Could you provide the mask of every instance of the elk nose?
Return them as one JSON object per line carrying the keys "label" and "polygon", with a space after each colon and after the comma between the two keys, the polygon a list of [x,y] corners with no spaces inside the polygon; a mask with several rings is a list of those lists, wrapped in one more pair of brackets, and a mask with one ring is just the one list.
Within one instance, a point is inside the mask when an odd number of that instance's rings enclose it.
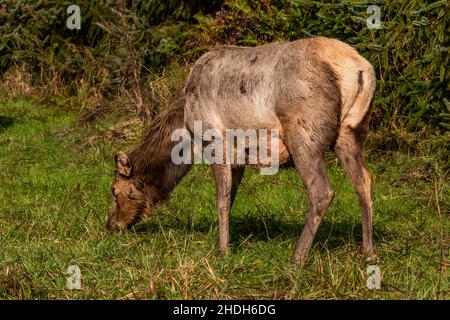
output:
{"label": "elk nose", "polygon": [[115,229],[116,228],[115,225],[111,219],[108,219],[107,223],[106,224],[106,228],[109,233],[112,233]]}

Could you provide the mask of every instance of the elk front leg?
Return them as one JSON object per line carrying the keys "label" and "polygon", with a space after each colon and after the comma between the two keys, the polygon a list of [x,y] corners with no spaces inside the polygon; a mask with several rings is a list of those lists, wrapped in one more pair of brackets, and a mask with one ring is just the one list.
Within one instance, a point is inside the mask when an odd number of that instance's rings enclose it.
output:
{"label": "elk front leg", "polygon": [[216,201],[219,219],[219,234],[218,247],[219,255],[222,256],[227,252],[229,244],[229,214],[231,209],[232,189],[232,171],[230,165],[222,165],[214,164],[211,166],[214,175],[216,188]]}
{"label": "elk front leg", "polygon": [[245,167],[238,167],[236,168],[232,168],[232,182],[231,199],[230,210],[233,205],[237,191],[238,188],[242,179],[244,172]]}
{"label": "elk front leg", "polygon": [[211,166],[214,175],[216,187],[216,200],[219,219],[219,236],[218,247],[219,255],[222,256],[227,252],[229,245],[229,216],[234,199],[244,171],[244,167],[233,168],[229,165],[222,165],[214,164]]}

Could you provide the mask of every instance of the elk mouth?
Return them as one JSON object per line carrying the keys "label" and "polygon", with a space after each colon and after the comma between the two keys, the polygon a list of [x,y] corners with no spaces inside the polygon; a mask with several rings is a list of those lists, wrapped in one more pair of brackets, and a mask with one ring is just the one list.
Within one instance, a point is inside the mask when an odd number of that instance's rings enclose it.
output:
{"label": "elk mouth", "polygon": [[119,222],[115,221],[115,220],[111,214],[107,221],[106,226],[107,231],[111,234],[112,233],[116,232],[123,233],[128,230],[129,230],[137,223],[142,220],[141,217],[134,217],[132,221],[126,222]]}
{"label": "elk mouth", "polygon": [[110,219],[109,218],[106,224],[106,228],[107,232],[111,234],[112,233],[116,231],[120,230],[118,226]]}
{"label": "elk mouth", "polygon": [[124,233],[126,231],[131,229],[137,222],[131,223],[125,226],[118,225],[118,224],[110,220],[107,221],[106,226],[107,232],[111,234],[116,232],[120,233]]}

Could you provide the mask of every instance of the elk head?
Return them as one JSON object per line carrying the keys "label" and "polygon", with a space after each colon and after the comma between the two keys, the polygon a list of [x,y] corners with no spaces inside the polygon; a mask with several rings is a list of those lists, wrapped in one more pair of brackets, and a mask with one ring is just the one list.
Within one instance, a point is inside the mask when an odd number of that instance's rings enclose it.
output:
{"label": "elk head", "polygon": [[143,218],[152,214],[155,208],[155,201],[153,201],[152,193],[153,187],[146,185],[142,177],[133,173],[133,167],[128,155],[121,151],[116,154],[115,159],[117,170],[116,175],[111,187],[114,198],[112,207],[109,213],[106,227],[109,231],[120,230],[122,231],[130,227]]}

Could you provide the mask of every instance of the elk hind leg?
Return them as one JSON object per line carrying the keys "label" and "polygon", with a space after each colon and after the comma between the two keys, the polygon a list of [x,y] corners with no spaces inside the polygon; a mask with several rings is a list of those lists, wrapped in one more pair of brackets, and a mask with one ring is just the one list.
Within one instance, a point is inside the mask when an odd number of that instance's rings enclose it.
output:
{"label": "elk hind leg", "polygon": [[366,166],[364,161],[363,150],[366,131],[363,127],[356,130],[348,127],[341,129],[335,145],[335,151],[347,175],[353,184],[359,200],[362,218],[362,225],[363,237],[362,252],[367,260],[372,260],[375,256],[373,249],[373,227],[371,185],[371,175]]}

